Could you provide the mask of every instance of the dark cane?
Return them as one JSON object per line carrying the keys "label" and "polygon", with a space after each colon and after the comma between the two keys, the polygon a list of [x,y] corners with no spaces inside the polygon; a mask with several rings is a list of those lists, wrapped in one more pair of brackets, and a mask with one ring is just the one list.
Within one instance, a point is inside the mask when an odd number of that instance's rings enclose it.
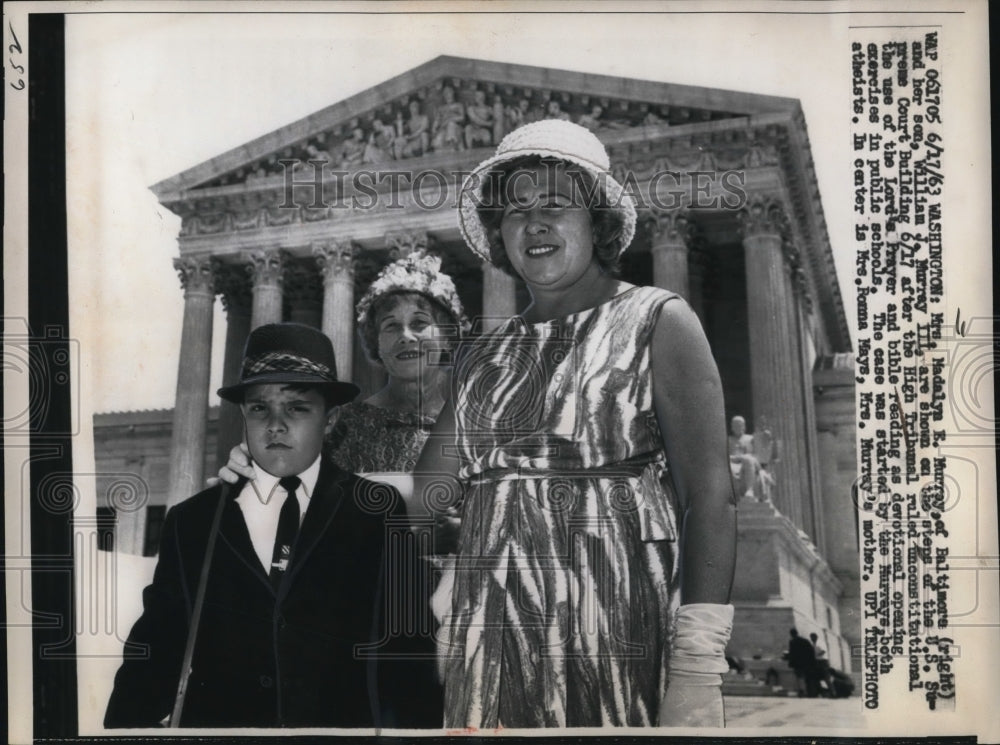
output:
{"label": "dark cane", "polygon": [[198,629],[203,606],[212,559],[223,512],[231,490],[240,485],[246,480],[242,479],[235,485],[223,483],[210,531],[192,614],[180,676],[173,709],[169,722],[168,727],[179,728],[189,679],[192,671],[191,665],[197,639]]}

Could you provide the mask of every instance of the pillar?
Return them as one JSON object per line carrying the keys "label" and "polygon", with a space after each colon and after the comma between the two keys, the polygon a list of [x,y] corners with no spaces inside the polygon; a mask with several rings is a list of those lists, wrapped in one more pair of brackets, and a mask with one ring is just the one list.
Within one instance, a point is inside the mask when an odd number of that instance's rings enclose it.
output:
{"label": "pillar", "polygon": [[[244,266],[230,264],[216,267],[216,290],[220,293],[223,306],[226,312],[227,322],[222,381],[223,386],[231,385],[239,381],[244,347],[251,328],[251,317],[252,299],[250,283]],[[217,467],[226,464],[230,449],[242,440],[242,418],[238,405],[223,400],[220,404],[217,444]]]}
{"label": "pillar", "polygon": [[338,379],[350,382],[353,378],[353,356],[355,329],[354,272],[355,244],[349,241],[332,241],[313,245],[313,255],[323,279],[322,330],[331,340],[335,351]]}
{"label": "pillar", "polygon": [[482,331],[492,330],[511,317],[516,314],[516,286],[515,279],[488,262],[482,264],[483,280],[482,313],[479,326]]}
{"label": "pillar", "polygon": [[689,243],[693,226],[682,210],[673,211],[654,211],[650,221],[652,230],[651,239],[651,252],[653,260],[653,280],[655,286],[677,293],[689,302],[691,298],[688,263]]}
{"label": "pillar", "polygon": [[204,459],[210,376],[213,310],[215,293],[213,266],[210,258],[206,256],[176,258],[173,265],[178,272],[184,292],[184,309],[176,396],[171,439],[168,507],[204,489]]}
{"label": "pillar", "polygon": [[271,323],[280,323],[282,319],[283,293],[283,272],[287,254],[279,249],[274,248],[248,252],[245,257],[253,284],[252,295],[251,328]]}
{"label": "pillar", "polygon": [[692,308],[704,326],[705,322],[704,307],[704,287],[706,271],[709,258],[703,238],[696,237],[691,240],[690,250],[688,254],[687,261],[689,291],[690,295],[687,299]]}
{"label": "pillar", "polygon": [[826,555],[824,516],[821,501],[820,470],[818,451],[818,432],[816,418],[812,371],[814,360],[810,358],[806,337],[808,333],[808,311],[812,302],[805,276],[801,266],[801,254],[794,246],[786,245],[786,256],[790,256],[793,262],[790,280],[795,300],[794,323],[795,334],[799,342],[799,358],[795,378],[800,381],[802,393],[802,410],[804,421],[803,456],[806,464],[807,480],[804,486],[805,528],[822,555]]}
{"label": "pillar", "polygon": [[754,432],[769,427],[778,444],[778,460],[770,467],[776,480],[774,501],[777,508],[801,529],[812,528],[804,522],[802,504],[809,499],[808,459],[803,448],[806,435],[802,406],[801,379],[796,377],[801,361],[794,297],[786,270],[782,237],[786,221],[783,209],[775,202],[757,197],[740,214],[745,254],[752,396],[754,415]]}

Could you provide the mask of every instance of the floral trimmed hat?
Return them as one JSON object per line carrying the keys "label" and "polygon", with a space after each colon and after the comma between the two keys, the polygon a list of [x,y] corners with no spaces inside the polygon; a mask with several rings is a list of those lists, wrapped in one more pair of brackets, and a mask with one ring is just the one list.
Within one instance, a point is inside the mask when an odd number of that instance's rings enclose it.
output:
{"label": "floral trimmed hat", "polygon": [[505,136],[498,147],[495,155],[480,163],[465,180],[459,194],[459,228],[467,245],[484,261],[491,261],[490,248],[486,230],[477,210],[482,200],[483,188],[491,171],[515,160],[530,156],[556,159],[576,165],[592,176],[603,191],[610,206],[621,214],[622,226],[618,248],[619,256],[630,245],[635,233],[637,216],[635,200],[611,174],[609,157],[603,143],[588,129],[568,121],[555,119],[547,119],[524,125]]}
{"label": "floral trimmed hat", "polygon": [[424,296],[443,309],[450,316],[451,322],[457,326],[460,334],[468,333],[470,325],[451,277],[440,271],[441,258],[421,251],[416,251],[390,264],[383,269],[357,305],[357,319],[360,336],[367,355],[374,361],[379,361],[376,322],[374,310],[378,303],[389,295],[403,293],[412,293]]}

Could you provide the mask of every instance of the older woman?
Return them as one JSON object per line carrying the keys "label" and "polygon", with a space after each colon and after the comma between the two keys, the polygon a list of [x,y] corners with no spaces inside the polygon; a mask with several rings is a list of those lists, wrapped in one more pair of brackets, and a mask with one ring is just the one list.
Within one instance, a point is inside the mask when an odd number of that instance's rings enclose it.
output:
{"label": "older woman", "polygon": [[633,238],[636,216],[633,200],[610,174],[606,150],[590,131],[566,121],[543,120],[513,131],[467,180],[460,197],[460,226],[467,243],[481,258],[524,280],[533,300],[524,311],[472,345],[455,362],[453,399],[442,408],[434,434],[457,446],[457,460],[443,447],[425,448],[416,472],[418,492],[437,487],[453,473],[465,490],[452,603],[444,630],[445,725],[478,727],[722,725],[721,684],[732,614],[728,601],[734,567],[735,516],[719,375],[697,318],[682,298],[658,288],[633,286],[615,278],[617,260]]}
{"label": "older woman", "polygon": [[384,367],[387,373],[387,384],[367,399],[342,406],[329,442],[329,455],[337,465],[349,471],[392,483],[400,481],[395,475],[411,473],[444,402],[450,376],[450,351],[469,324],[451,278],[440,271],[441,258],[418,252],[386,266],[357,305],[358,331],[368,358]]}

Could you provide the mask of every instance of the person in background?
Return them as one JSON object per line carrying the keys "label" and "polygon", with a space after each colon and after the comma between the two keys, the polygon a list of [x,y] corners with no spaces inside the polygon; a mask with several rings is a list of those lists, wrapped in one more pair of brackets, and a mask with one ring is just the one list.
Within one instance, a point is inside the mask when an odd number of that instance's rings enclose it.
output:
{"label": "person in background", "polygon": [[800,636],[796,628],[791,628],[789,632],[790,636],[787,654],[787,662],[796,675],[799,696],[813,698],[817,696],[815,671],[816,663],[815,649],[812,644],[806,639]]}
{"label": "person in background", "polygon": [[823,684],[828,694],[832,697],[834,696],[834,687],[830,664],[825,649],[818,644],[818,636],[815,632],[811,632],[809,636],[815,652],[815,674],[817,681],[817,688],[819,683]]}

